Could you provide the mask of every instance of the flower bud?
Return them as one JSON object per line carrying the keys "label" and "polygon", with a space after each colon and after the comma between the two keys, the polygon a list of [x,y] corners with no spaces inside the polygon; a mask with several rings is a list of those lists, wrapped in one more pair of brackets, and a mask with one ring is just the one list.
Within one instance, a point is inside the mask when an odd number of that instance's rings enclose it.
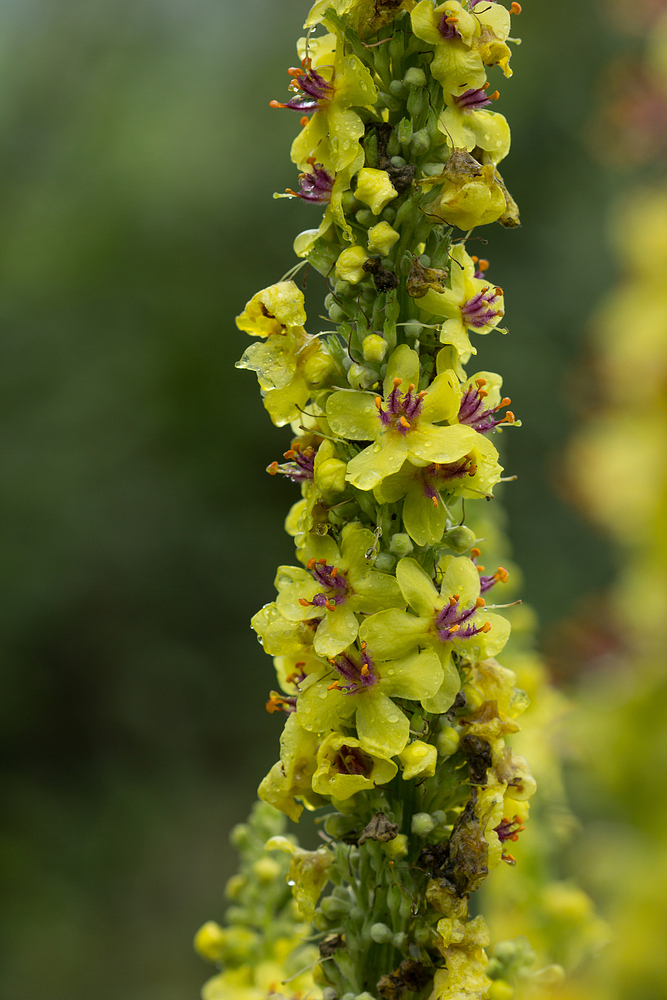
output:
{"label": "flower bud", "polygon": [[369,229],[368,238],[368,248],[371,252],[376,251],[380,252],[384,257],[389,254],[392,248],[400,237],[399,233],[390,226],[388,222],[382,221]]}
{"label": "flower bud", "polygon": [[374,214],[367,208],[363,208],[355,213],[355,218],[359,224],[367,228],[373,224],[374,220]]}
{"label": "flower bud", "polygon": [[407,533],[400,532],[393,535],[390,542],[390,551],[395,555],[400,558],[406,557],[413,551],[414,547],[412,541]]}
{"label": "flower bud", "polygon": [[253,871],[262,884],[269,884],[275,880],[282,872],[282,868],[275,859],[267,857],[262,857],[253,864]]}
{"label": "flower bud", "polygon": [[387,351],[388,345],[386,341],[382,336],[375,334],[371,334],[364,338],[362,345],[362,351],[365,360],[375,363],[379,363],[383,361]]}
{"label": "flower bud", "polygon": [[335,266],[336,276],[352,284],[356,284],[367,275],[362,266],[368,258],[366,251],[361,246],[354,246],[343,250],[339,256]]}
{"label": "flower bud", "polygon": [[404,330],[406,339],[418,339],[423,328],[422,324],[418,321],[414,320],[406,323]]}
{"label": "flower bud", "polygon": [[392,931],[385,923],[379,922],[372,925],[370,929],[370,935],[373,941],[378,944],[386,944],[392,941],[393,933]]}
{"label": "flower bud", "polygon": [[514,995],[514,989],[509,983],[501,979],[497,979],[492,984],[488,993],[488,1000],[510,1000]]}
{"label": "flower bud", "polygon": [[320,904],[320,908],[325,917],[331,920],[337,919],[344,916],[350,909],[349,900],[347,903],[342,900],[329,896],[322,899]]}
{"label": "flower bud", "polygon": [[476,541],[476,537],[473,531],[464,525],[458,525],[444,533],[443,539],[449,547],[458,553],[463,553],[472,547]]}
{"label": "flower bud", "polygon": [[342,493],[346,488],[346,478],[347,465],[344,461],[334,458],[329,458],[316,465],[315,476],[315,480],[318,486],[323,493]]}
{"label": "flower bud", "polygon": [[435,741],[438,753],[444,757],[448,757],[455,753],[458,748],[460,740],[460,736],[457,730],[448,726],[446,726],[437,733]]}
{"label": "flower bud", "polygon": [[411,829],[414,834],[420,837],[426,837],[434,828],[436,824],[432,816],[429,813],[423,812],[413,814],[411,822]]}
{"label": "flower bud", "polygon": [[400,834],[391,840],[381,844],[382,851],[391,859],[400,859],[408,855],[407,836],[403,834]]}
{"label": "flower bud", "polygon": [[303,371],[304,377],[308,385],[312,387],[319,387],[328,380],[333,371],[334,365],[332,358],[325,350],[318,350],[308,358],[304,365]]}
{"label": "flower bud", "polygon": [[413,128],[411,120],[408,118],[403,118],[397,127],[396,134],[399,141],[402,145],[406,145],[411,141],[413,133]]}
{"label": "flower bud", "polygon": [[422,69],[418,67],[411,67],[406,72],[403,78],[403,82],[406,86],[425,87],[427,83],[426,75]]}
{"label": "flower bud", "polygon": [[375,569],[384,572],[389,572],[393,567],[395,563],[395,557],[388,552],[384,551],[378,554],[375,561]]}
{"label": "flower bud", "polygon": [[377,373],[370,369],[353,361],[350,367],[347,374],[349,384],[353,389],[360,390],[367,390],[377,382]]}
{"label": "flower bud", "polygon": [[400,950],[404,947],[406,940],[406,934],[402,931],[396,933],[393,937],[392,943],[396,949]]}
{"label": "flower bud", "polygon": [[410,144],[411,153],[415,156],[419,156],[428,151],[431,144],[431,140],[427,130],[424,128],[413,134]]}
{"label": "flower bud", "polygon": [[402,753],[398,755],[403,767],[403,779],[408,780],[420,776],[430,777],[434,776],[437,757],[436,747],[419,740],[415,740],[404,749]]}
{"label": "flower bud", "polygon": [[383,170],[363,167],[359,172],[356,193],[357,199],[367,204],[375,216],[379,215],[390,201],[399,195],[392,183],[388,173]]}
{"label": "flower bud", "polygon": [[207,921],[197,932],[194,939],[194,946],[196,951],[204,958],[210,961],[215,962],[219,957],[224,947],[225,941],[225,930],[214,921]]}
{"label": "flower bud", "polygon": [[466,706],[468,710],[473,711],[481,707],[484,702],[484,697],[475,687],[470,684],[466,684],[461,688],[466,700]]}
{"label": "flower bud", "polygon": [[241,892],[247,883],[246,877],[240,874],[235,874],[229,878],[226,884],[225,891],[226,898],[233,900],[237,900],[239,897]]}

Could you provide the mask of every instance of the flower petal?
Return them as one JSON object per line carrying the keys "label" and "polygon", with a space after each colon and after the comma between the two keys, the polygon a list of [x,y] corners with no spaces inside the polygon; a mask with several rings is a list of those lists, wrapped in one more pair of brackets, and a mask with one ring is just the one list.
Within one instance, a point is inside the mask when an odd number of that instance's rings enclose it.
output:
{"label": "flower petal", "polygon": [[346,648],[353,643],[357,636],[359,626],[356,617],[350,608],[345,605],[340,605],[333,611],[327,611],[316,632],[313,644],[316,654],[323,656],[334,656],[340,653]]}
{"label": "flower petal", "polygon": [[357,699],[356,725],[359,738],[364,746],[367,746],[390,757],[399,753],[403,750],[409,739],[409,722],[402,710],[385,694],[377,688],[372,688]]}
{"label": "flower petal", "polygon": [[360,638],[367,642],[373,656],[382,659],[400,658],[410,652],[418,645],[430,643],[428,630],[432,619],[418,618],[399,609],[387,609],[367,618],[360,627]]}
{"label": "flower petal", "polygon": [[359,489],[364,490],[371,490],[381,482],[383,478],[396,472],[400,469],[407,456],[408,446],[407,438],[397,434],[384,434],[381,445],[377,443],[369,446],[357,455],[348,463],[347,480]]}
{"label": "flower petal", "polygon": [[387,371],[384,381],[384,397],[387,398],[394,388],[394,378],[400,378],[403,384],[402,388],[407,391],[408,384],[418,385],[419,379],[419,357],[418,353],[403,343],[393,351],[388,360]]}
{"label": "flower petal", "polygon": [[407,557],[400,560],[396,568],[396,577],[404,597],[416,614],[426,619],[432,618],[439,601],[439,595],[430,577],[414,558]]}
{"label": "flower petal", "polygon": [[452,422],[458,414],[461,395],[457,379],[453,371],[449,370],[436,376],[428,389],[428,393],[424,398],[421,415],[427,422],[436,423],[442,421]]}
{"label": "flower petal", "polygon": [[439,427],[431,425],[428,429],[419,429],[409,434],[409,447],[411,452],[424,461],[445,464],[456,462],[470,452],[476,442],[477,432],[472,428],[458,424],[447,427]]}
{"label": "flower petal", "polygon": [[378,436],[382,429],[382,424],[371,393],[341,390],[333,393],[327,401],[327,414],[332,431],[337,435],[352,440],[372,441]]}

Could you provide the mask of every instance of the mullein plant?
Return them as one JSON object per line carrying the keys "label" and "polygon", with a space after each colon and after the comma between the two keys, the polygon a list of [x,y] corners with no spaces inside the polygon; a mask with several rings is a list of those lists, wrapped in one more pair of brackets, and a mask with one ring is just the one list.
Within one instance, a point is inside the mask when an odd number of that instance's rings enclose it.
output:
{"label": "mullein plant", "polygon": [[[489,279],[490,263],[468,249],[484,243],[471,230],[495,222],[510,228],[519,225],[518,210],[497,168],[511,146],[507,121],[492,108],[503,80],[510,77],[510,11],[494,0],[318,0],[308,16],[287,98],[272,105],[298,115],[302,126],[291,148],[299,185],[285,194],[320,206],[323,220],[294,240],[300,265],[249,301],[236,324],[254,339],[237,365],[255,372],[272,422],[295,435],[285,456],[267,471],[293,479],[302,493],[285,520],[296,547],[296,564],[278,567],[275,599],[251,620],[266,653],[274,658],[277,679],[266,708],[285,717],[279,759],[258,788],[262,806],[233,835],[242,853],[242,872],[230,882],[227,927],[207,923],[196,936],[198,950],[222,968],[204,987],[205,1000],[259,1000],[272,994],[333,1000],[398,1000],[406,994],[437,1000],[507,999],[544,975],[521,942],[489,959],[490,933],[482,914],[471,915],[470,900],[494,869],[516,864],[511,852],[524,826],[535,785],[527,761],[507,744],[529,702],[513,671],[498,661],[511,633],[505,610],[506,568],[487,562],[483,541],[465,521],[473,507],[486,505],[503,476],[494,436],[516,421],[497,373],[467,370],[479,335],[503,332],[504,291]],[[306,264],[326,279],[329,329],[307,333],[304,294],[293,279]],[[280,813],[297,823],[304,809],[316,810],[322,845],[307,851],[284,828]]]}
{"label": "mullein plant", "polygon": [[633,77],[650,81],[650,90],[640,89],[613,114],[614,131],[603,136],[617,163],[645,169],[639,185],[612,209],[612,235],[619,278],[594,317],[592,355],[597,406],[587,409],[568,456],[569,478],[580,507],[608,532],[615,545],[619,568],[608,595],[603,628],[593,623],[602,640],[593,643],[604,655],[590,658],[579,694],[580,707],[573,722],[583,760],[594,783],[595,819],[604,819],[583,839],[581,862],[610,922],[614,942],[595,970],[569,995],[588,1000],[645,1000],[665,995],[664,936],[667,913],[667,857],[664,834],[667,818],[665,800],[654,792],[654,777],[667,765],[667,679],[663,635],[667,612],[667,288],[667,195],[664,122],[667,111],[667,15],[662,4],[650,8],[643,57],[634,64]]}

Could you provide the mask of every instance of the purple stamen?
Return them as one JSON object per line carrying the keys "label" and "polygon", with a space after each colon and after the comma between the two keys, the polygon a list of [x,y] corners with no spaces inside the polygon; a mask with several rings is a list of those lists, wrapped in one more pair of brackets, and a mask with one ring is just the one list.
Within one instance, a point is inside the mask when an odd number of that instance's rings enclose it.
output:
{"label": "purple stamen", "polygon": [[292,461],[281,465],[277,462],[273,462],[267,467],[267,471],[272,475],[279,473],[286,476],[294,482],[312,481],[314,478],[314,464],[316,452],[314,448],[308,447],[303,452],[295,448],[284,455]]}
{"label": "purple stamen", "polygon": [[341,680],[336,682],[336,689],[348,695],[357,694],[374,686],[379,679],[375,671],[373,663],[363,647],[359,664],[349,654],[343,654],[331,661]]}
{"label": "purple stamen", "polygon": [[506,417],[494,416],[503,405],[508,405],[510,400],[504,400],[496,408],[485,408],[484,401],[486,394],[482,395],[476,386],[470,385],[466,391],[461,401],[458,417],[458,422],[472,427],[481,434],[495,429],[498,425],[509,422]]}
{"label": "purple stamen", "polygon": [[323,104],[331,100],[334,92],[333,84],[325,79],[312,67],[308,67],[300,72],[292,71],[293,77],[290,87],[297,95],[279,106],[302,112],[316,111],[320,109]]}
{"label": "purple stamen", "polygon": [[422,409],[424,393],[415,394],[413,384],[409,386],[407,393],[402,394],[400,390],[401,380],[397,378],[394,383],[394,387],[385,402],[386,407],[384,411],[377,396],[378,416],[385,427],[397,430],[404,435],[411,429],[411,422],[418,417]]}
{"label": "purple stamen", "polygon": [[487,88],[470,88],[462,94],[453,98],[460,109],[475,111],[491,105],[491,101],[487,94]]}
{"label": "purple stamen", "polygon": [[490,291],[488,287],[483,289],[464,304],[461,308],[462,315],[468,326],[480,328],[491,322],[498,316],[503,314],[501,310],[492,308],[494,304],[500,297],[496,290]]}
{"label": "purple stamen", "polygon": [[458,595],[449,599],[448,605],[443,608],[436,617],[435,623],[439,638],[442,643],[454,639],[462,639],[469,638],[484,630],[468,621],[479,610],[476,604],[465,610],[461,610]]}
{"label": "purple stamen", "polygon": [[444,40],[453,40],[461,37],[456,27],[456,24],[448,23],[447,18],[452,16],[444,12],[438,24],[438,30]]}
{"label": "purple stamen", "polygon": [[337,606],[345,602],[348,591],[348,584],[345,576],[333,566],[322,562],[312,561],[307,565],[315,581],[325,588],[325,591],[316,594],[311,601],[312,605],[319,607],[327,607],[328,611],[333,609],[329,605]]}
{"label": "purple stamen", "polygon": [[311,172],[304,172],[299,175],[300,188],[299,192],[288,190],[289,193],[306,201],[314,203],[325,203],[330,200],[334,179],[324,168],[321,164],[313,164]]}
{"label": "purple stamen", "polygon": [[372,772],[373,766],[372,758],[357,747],[351,747],[347,745],[342,745],[333,762],[338,772],[342,774],[361,775],[368,778]]}

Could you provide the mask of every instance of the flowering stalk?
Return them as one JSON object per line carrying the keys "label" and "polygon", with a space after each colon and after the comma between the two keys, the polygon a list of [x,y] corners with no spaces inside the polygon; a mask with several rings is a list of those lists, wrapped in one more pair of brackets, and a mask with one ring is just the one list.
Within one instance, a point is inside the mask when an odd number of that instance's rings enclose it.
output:
{"label": "flowering stalk", "polygon": [[[311,923],[320,958],[310,970],[325,998],[397,1000],[408,993],[434,998],[509,998],[533,959],[488,960],[489,933],[482,915],[470,916],[468,901],[495,867],[516,864],[511,852],[523,828],[535,785],[525,760],[506,745],[528,703],[512,672],[497,661],[511,633],[502,597],[507,571],[486,561],[483,543],[465,522],[471,503],[490,500],[502,473],[493,436],[516,421],[497,373],[465,370],[477,348],[470,337],[498,331],[504,315],[503,291],[488,278],[489,262],[466,251],[472,228],[494,222],[517,227],[518,210],[497,168],[511,146],[507,121],[490,106],[500,96],[486,78],[492,66],[510,77],[510,11],[494,1],[317,0],[298,46],[300,65],[289,70],[291,97],[273,106],[301,115],[301,129],[291,148],[300,187],[285,194],[325,207],[320,226],[296,237],[295,253],[326,278],[330,330],[307,334],[303,293],[289,277],[255,294],[236,323],[256,339],[237,365],[257,372],[265,407],[276,426],[291,425],[294,438],[285,456],[267,469],[299,483],[302,496],[286,517],[299,565],[278,567],[276,600],[256,613],[251,623],[277,670],[277,689],[270,693],[267,709],[286,715],[279,760],[259,786],[259,797],[297,822],[304,808],[317,811],[323,845],[309,852],[280,832],[270,837],[264,848],[290,857],[288,876],[299,911],[291,918]],[[227,916],[260,938],[252,959],[210,943],[230,933],[206,924],[198,947],[226,967],[204,989],[207,1000],[244,992],[244,1000],[267,996],[261,969],[274,956],[273,927],[243,906]],[[298,995],[287,970],[267,991]],[[259,874],[253,869],[245,884],[251,894]],[[291,944],[302,930],[283,935]]]}

